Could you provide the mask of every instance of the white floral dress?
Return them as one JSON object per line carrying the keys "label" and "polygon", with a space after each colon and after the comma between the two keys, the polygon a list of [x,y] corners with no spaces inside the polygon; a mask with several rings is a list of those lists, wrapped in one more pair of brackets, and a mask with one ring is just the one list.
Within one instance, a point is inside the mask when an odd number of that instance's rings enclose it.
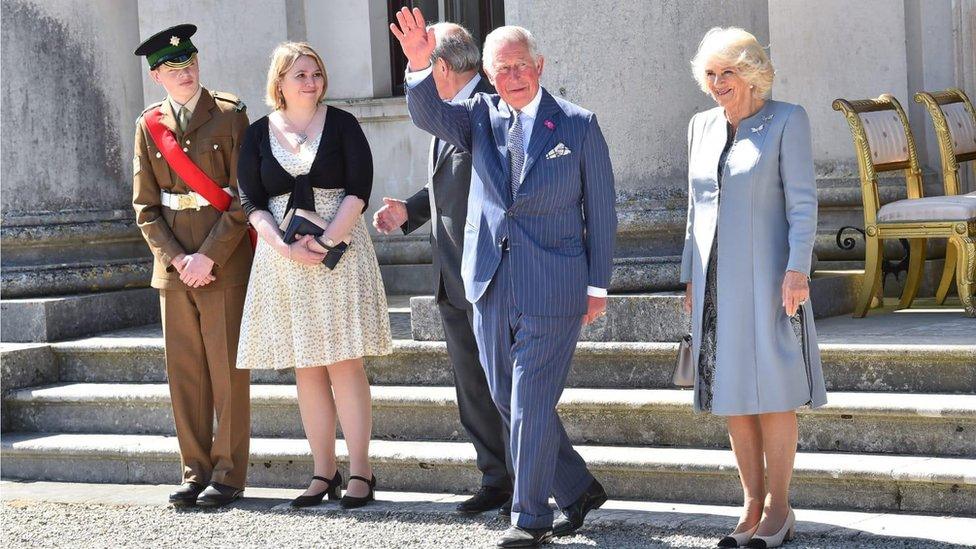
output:
{"label": "white floral dress", "polygon": [[[236,367],[243,369],[278,369],[323,366],[358,357],[384,355],[392,353],[392,342],[386,297],[374,248],[364,221],[361,216],[352,229],[350,245],[333,271],[322,265],[308,266],[285,258],[261,239],[256,248],[245,302]],[[294,177],[309,172],[322,136],[304,145],[297,154],[284,149],[272,133],[270,142],[273,154],[284,169]],[[313,188],[316,212],[329,222],[333,219],[345,194],[345,190]],[[269,209],[278,224],[282,221],[290,194],[270,198]]]}

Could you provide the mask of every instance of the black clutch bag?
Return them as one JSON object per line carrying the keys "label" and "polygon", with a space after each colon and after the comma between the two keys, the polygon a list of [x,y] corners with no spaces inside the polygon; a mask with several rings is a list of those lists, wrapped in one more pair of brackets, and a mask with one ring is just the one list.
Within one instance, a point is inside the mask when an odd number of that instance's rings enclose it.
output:
{"label": "black clutch bag", "polygon": [[289,211],[286,215],[280,227],[284,233],[283,238],[286,243],[293,243],[296,236],[302,236],[309,235],[313,236],[317,243],[328,251],[322,263],[331,270],[335,268],[348,246],[347,242],[342,242],[332,247],[326,245],[321,239],[328,224],[319,215],[311,211],[297,208]]}

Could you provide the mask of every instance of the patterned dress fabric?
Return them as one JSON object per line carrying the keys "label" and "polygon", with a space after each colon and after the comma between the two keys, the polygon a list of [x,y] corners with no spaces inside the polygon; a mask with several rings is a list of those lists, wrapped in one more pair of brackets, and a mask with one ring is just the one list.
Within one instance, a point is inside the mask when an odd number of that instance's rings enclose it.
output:
{"label": "patterned dress fabric", "polygon": [[[697,385],[699,400],[702,411],[710,411],[712,402],[712,388],[715,372],[717,352],[717,289],[718,249],[719,237],[716,226],[716,233],[713,241],[708,263],[702,313],[702,332],[698,366],[699,383]],[[734,142],[734,133],[729,125],[727,142],[720,158],[718,166],[718,184],[720,191],[727,157]]]}
{"label": "patterned dress fabric", "polygon": [[[384,355],[392,353],[392,341],[386,297],[375,252],[364,221],[361,216],[352,230],[350,245],[335,269],[331,271],[322,265],[308,266],[283,257],[262,240],[257,244],[244,309],[238,354],[237,367],[244,369],[278,369],[322,366],[358,357]],[[282,167],[293,176],[308,174],[322,135],[306,145],[296,154],[284,149],[272,133],[270,141],[273,154]],[[316,212],[328,222],[333,219],[345,195],[345,190],[313,188]],[[270,198],[269,208],[277,223],[282,222],[290,194]]]}

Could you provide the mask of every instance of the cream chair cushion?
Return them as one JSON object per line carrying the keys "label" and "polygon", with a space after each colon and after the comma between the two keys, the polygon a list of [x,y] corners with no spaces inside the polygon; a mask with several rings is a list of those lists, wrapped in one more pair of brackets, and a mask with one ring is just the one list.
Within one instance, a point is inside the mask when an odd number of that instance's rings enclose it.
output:
{"label": "cream chair cushion", "polygon": [[976,193],[970,193],[965,195],[928,197],[916,199],[904,199],[886,204],[879,209],[877,218],[880,223],[903,222],[944,221],[954,221],[976,219]]}
{"label": "cream chair cushion", "polygon": [[895,110],[865,112],[859,115],[863,123],[872,157],[874,165],[905,161],[909,159],[907,136],[898,114]]}
{"label": "cream chair cushion", "polygon": [[960,102],[940,106],[946,118],[953,144],[953,150],[956,155],[973,152],[976,152],[976,122],[966,108],[965,104]]}

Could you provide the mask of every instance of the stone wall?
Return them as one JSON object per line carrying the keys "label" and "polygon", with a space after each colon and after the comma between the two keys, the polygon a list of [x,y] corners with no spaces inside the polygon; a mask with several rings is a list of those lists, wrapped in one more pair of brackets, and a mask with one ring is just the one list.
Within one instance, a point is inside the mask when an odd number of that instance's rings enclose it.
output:
{"label": "stone wall", "polygon": [[3,189],[2,195],[3,297],[8,297],[80,291],[148,282],[144,250],[137,246],[140,239],[133,225],[130,204],[133,124],[142,107],[142,92],[137,62],[127,45],[139,43],[135,3],[106,0],[5,0],[0,6],[3,21],[2,54],[3,76],[0,89],[4,128],[0,149]]}

